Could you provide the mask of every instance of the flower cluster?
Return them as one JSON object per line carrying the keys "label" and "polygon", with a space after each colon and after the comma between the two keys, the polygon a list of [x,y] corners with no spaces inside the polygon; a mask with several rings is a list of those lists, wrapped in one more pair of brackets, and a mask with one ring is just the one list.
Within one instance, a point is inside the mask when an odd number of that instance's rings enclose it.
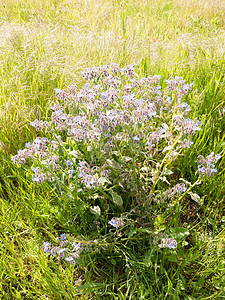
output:
{"label": "flower cluster", "polygon": [[46,175],[42,172],[41,171],[39,167],[35,167],[37,168],[33,168],[34,175],[33,173],[32,179],[34,182],[39,184],[47,180],[47,179]]}
{"label": "flower cluster", "polygon": [[[54,89],[58,102],[51,104],[51,122],[35,120],[30,124],[39,131],[45,128],[53,135],[54,139],[50,140],[44,137],[38,137],[31,143],[27,143],[24,149],[19,151],[12,159],[14,163],[24,164],[28,158],[41,162],[57,176],[58,172],[63,172],[75,180],[72,174],[76,173],[84,186],[88,189],[93,189],[101,185],[101,178],[111,176],[106,164],[102,165],[104,159],[111,159],[114,151],[118,149],[120,142],[132,152],[132,147],[139,147],[139,151],[144,151],[145,155],[154,159],[154,155],[158,153],[159,149],[170,149],[167,158],[174,160],[183,148],[189,148],[193,143],[190,138],[200,129],[201,122],[196,119],[192,120],[186,116],[190,110],[189,105],[182,100],[191,89],[192,84],[188,84],[180,77],[170,78],[166,81],[167,87],[163,90],[160,84],[161,77],[157,75],[139,78],[135,72],[135,65],[131,65],[121,68],[117,64],[113,64],[100,67],[88,68],[82,74],[84,79],[89,81],[80,88],[74,85],[69,86],[68,91]],[[74,161],[70,155],[62,159],[59,154],[59,147],[76,145],[81,142],[88,146],[95,145],[99,154],[103,149],[105,153],[103,160],[99,161],[98,165],[90,165],[83,159]],[[217,170],[211,164],[205,161],[199,165],[198,171],[201,175],[205,172],[208,176]],[[44,174],[43,170],[36,168],[32,177],[34,182],[40,183],[49,179],[48,173]],[[170,190],[170,197],[182,191],[179,186]],[[160,159],[166,156],[166,151],[161,151]],[[62,142],[59,132],[64,136],[66,142]],[[154,174],[151,176],[161,176],[158,171]]]}
{"label": "flower cluster", "polygon": [[185,119],[183,115],[181,114],[177,115],[174,115],[172,119],[174,128],[177,131],[179,131],[183,133],[184,134],[194,135],[196,131],[199,131],[200,129],[201,122],[196,119],[195,120],[191,120],[190,118]]}
{"label": "flower cluster", "polygon": [[39,156],[40,158],[44,158],[48,156],[48,150],[46,145],[48,141],[47,138],[43,137],[44,138],[38,137],[33,141],[32,145],[30,142],[25,144],[26,149],[20,150],[18,151],[17,155],[13,156],[12,157],[12,161],[15,163],[24,164],[28,158],[35,158],[35,156]]}
{"label": "flower cluster", "polygon": [[112,219],[108,221],[108,225],[109,224],[114,227],[117,228],[124,226],[124,222],[122,218],[114,217]]}
{"label": "flower cluster", "polygon": [[36,121],[30,122],[30,125],[34,127],[35,128],[37,132],[42,130],[44,128],[50,129],[51,128],[50,124],[46,121],[38,120],[34,120]]}
{"label": "flower cluster", "polygon": [[43,245],[43,249],[45,253],[47,253],[51,254],[52,257],[56,257],[56,255],[58,260],[59,260],[63,258],[71,264],[73,264],[75,263],[75,259],[78,259],[80,254],[85,248],[83,243],[81,242],[75,242],[69,243],[69,242],[65,233],[60,236],[59,246],[53,246],[48,242],[44,242]]}
{"label": "flower cluster", "polygon": [[216,155],[215,156],[213,152],[205,158],[201,155],[199,156],[200,160],[198,162],[198,173],[202,175],[207,175],[209,178],[213,173],[217,172],[217,169],[215,167],[214,163],[218,160],[219,160],[221,156],[218,154]]}
{"label": "flower cluster", "polygon": [[184,183],[179,183],[177,184],[173,187],[174,188],[168,190],[163,193],[163,197],[165,198],[169,197],[173,197],[185,192],[187,189],[187,188]]}
{"label": "flower cluster", "polygon": [[[38,137],[31,143],[26,143],[25,148],[12,157],[12,162],[24,165],[28,159],[33,171],[32,180],[38,184],[49,180],[53,184],[60,195],[71,192],[71,199],[78,199],[82,201],[82,209],[92,213],[94,218],[102,221],[101,211],[111,210],[111,204],[121,206],[125,203],[124,196],[129,198],[124,206],[131,210],[138,204],[143,205],[150,199],[161,197],[160,204],[165,205],[165,199],[176,197],[186,192],[187,188],[184,183],[178,184],[167,190],[164,185],[170,185],[168,176],[174,173],[168,168],[179,155],[193,144],[191,139],[200,129],[201,121],[187,117],[191,109],[187,102],[183,100],[194,84],[189,84],[181,77],[170,78],[160,85],[161,77],[157,75],[139,78],[135,71],[135,65],[131,65],[121,68],[116,64],[112,64],[101,67],[87,68],[82,74],[84,83],[80,88],[75,85],[70,85],[67,90],[55,89],[55,101],[51,105],[51,114],[50,121],[35,120],[30,123],[38,132],[44,129],[48,133],[48,137]],[[76,241],[70,242],[65,234],[60,237],[59,246],[55,247],[48,242],[43,244],[44,251],[59,259],[63,258],[73,264],[85,247],[82,242]],[[205,158],[200,155],[198,173],[209,176],[216,172],[214,164],[221,156],[212,154]],[[177,244],[176,239],[166,237],[161,238],[160,248],[176,249]],[[124,219],[120,217],[114,217],[107,223],[117,229],[124,226]],[[164,193],[157,190],[159,186],[166,190]],[[159,184],[160,179],[163,183]]]}
{"label": "flower cluster", "polygon": [[[115,64],[110,66],[106,65],[102,67],[89,68],[83,73],[83,77],[87,80],[93,81],[96,83],[85,83],[83,87],[79,90],[76,86],[69,86],[69,92],[58,89],[55,90],[56,96],[62,103],[53,103],[51,106],[52,111],[51,122],[36,120],[30,123],[39,131],[44,128],[51,129],[52,134],[58,132],[62,132],[66,133],[70,141],[77,142],[82,141],[89,144],[98,142],[105,141],[103,148],[112,150],[115,132],[123,132],[127,125],[133,133],[132,138],[134,142],[145,141],[145,150],[151,150],[157,146],[157,144],[164,140],[169,145],[173,144],[179,133],[179,143],[180,147],[186,148],[190,147],[192,143],[187,137],[193,134],[200,129],[200,122],[196,119],[184,118],[190,109],[187,103],[180,101],[192,87],[179,77],[171,78],[165,82],[168,84],[167,91],[163,92],[159,83],[160,79],[159,75],[138,79],[134,71],[136,66],[132,65],[122,68]],[[55,161],[49,157],[55,154],[47,148],[47,141],[49,146],[54,142],[45,140],[45,138],[38,138],[31,144],[29,144],[28,149],[19,150],[17,155],[13,156],[12,160],[23,165],[28,157],[37,157],[41,158],[46,157],[52,162],[53,170],[58,169]],[[98,185],[98,176],[94,174],[89,174],[89,177],[85,176],[84,183],[87,187]],[[158,124],[157,120],[162,114],[165,109],[168,115],[163,124]],[[174,103],[167,92],[176,92],[177,97]],[[69,169],[69,174],[73,173],[73,169]],[[138,131],[137,124],[142,124]],[[128,82],[123,85],[123,81]]]}
{"label": "flower cluster", "polygon": [[169,248],[174,250],[177,246],[177,240],[173,238],[169,238],[167,234],[162,232],[158,233],[158,234],[154,236],[153,240],[153,244],[158,246],[160,248]]}
{"label": "flower cluster", "polygon": [[103,165],[101,170],[100,172],[100,168],[98,166],[94,166],[91,168],[89,164],[85,161],[82,161],[78,163],[79,167],[77,167],[78,172],[79,170],[78,177],[82,178],[82,182],[87,188],[92,189],[93,189],[99,186],[101,177],[107,177],[109,173],[110,175],[110,170],[106,169],[106,166],[108,165]]}
{"label": "flower cluster", "polygon": [[161,248],[166,248],[175,249],[177,246],[177,241],[175,239],[171,238],[166,238],[161,240],[161,244],[157,245]]}
{"label": "flower cluster", "polygon": [[[104,241],[98,240],[93,240],[81,238],[75,238],[72,236],[64,233],[60,235],[60,238],[56,237],[57,244],[56,246],[51,244],[50,242],[44,242],[42,248],[43,246],[44,253],[51,256],[52,258],[56,258],[58,260],[64,260],[68,262],[72,265],[79,262],[79,258],[80,258],[82,252],[97,252],[101,250],[102,249],[107,249],[112,246],[110,242],[106,242],[106,238]],[[111,232],[108,236],[114,237],[116,236],[112,233]]]}
{"label": "flower cluster", "polygon": [[186,80],[185,80],[181,77],[175,76],[175,78],[170,77],[166,82],[168,85],[167,89],[170,91],[175,91],[176,95],[177,95],[178,99],[183,98],[184,95],[185,97],[190,90],[191,92],[191,89],[193,85],[193,83],[191,84],[186,84]]}

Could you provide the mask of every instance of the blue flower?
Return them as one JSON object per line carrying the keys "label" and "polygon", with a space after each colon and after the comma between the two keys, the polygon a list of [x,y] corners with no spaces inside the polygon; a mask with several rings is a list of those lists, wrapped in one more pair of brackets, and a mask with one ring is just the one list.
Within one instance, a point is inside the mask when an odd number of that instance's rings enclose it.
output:
{"label": "blue flower", "polygon": [[62,241],[66,240],[66,234],[64,233],[60,235],[61,242]]}
{"label": "blue flower", "polygon": [[50,246],[50,243],[48,242],[44,242],[43,244],[43,248],[45,253],[50,252],[50,248],[49,250]]}
{"label": "blue flower", "polygon": [[73,162],[72,164],[72,161],[71,161],[67,159],[66,158],[65,162],[67,166],[72,166]]}

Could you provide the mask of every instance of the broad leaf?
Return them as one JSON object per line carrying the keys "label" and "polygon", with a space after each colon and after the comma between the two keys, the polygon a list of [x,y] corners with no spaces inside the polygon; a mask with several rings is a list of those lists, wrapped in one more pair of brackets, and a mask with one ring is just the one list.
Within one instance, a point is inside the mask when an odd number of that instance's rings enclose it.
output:
{"label": "broad leaf", "polygon": [[187,193],[191,196],[192,200],[193,200],[199,204],[200,205],[202,205],[201,197],[197,194],[191,192]]}
{"label": "broad leaf", "polygon": [[109,191],[112,197],[113,201],[116,205],[121,206],[123,205],[123,201],[121,196],[116,193],[112,191]]}

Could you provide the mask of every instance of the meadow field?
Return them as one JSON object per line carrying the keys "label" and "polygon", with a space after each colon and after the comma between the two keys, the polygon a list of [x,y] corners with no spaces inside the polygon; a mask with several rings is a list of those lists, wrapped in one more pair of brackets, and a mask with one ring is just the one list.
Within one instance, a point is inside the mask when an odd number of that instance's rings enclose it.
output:
{"label": "meadow field", "polygon": [[40,0],[0,0],[0,232],[0,299],[215,299],[225,299],[225,2],[220,0]]}

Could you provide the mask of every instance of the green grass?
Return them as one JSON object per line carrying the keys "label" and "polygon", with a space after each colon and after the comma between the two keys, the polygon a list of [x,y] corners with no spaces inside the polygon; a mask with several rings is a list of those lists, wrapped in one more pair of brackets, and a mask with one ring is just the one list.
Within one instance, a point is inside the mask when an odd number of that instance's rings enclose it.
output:
{"label": "green grass", "polygon": [[[224,190],[225,174],[225,162],[224,158],[225,138],[225,3],[219,0],[155,1],[122,1],[112,0],[48,1],[0,0],[0,7],[0,207],[0,295],[2,299],[160,299],[225,299],[225,220],[224,216],[225,194]],[[194,139],[195,143],[178,162],[181,176],[192,182],[196,179],[195,168],[198,154],[207,155],[213,151],[224,155],[217,165],[218,173],[198,187],[198,194],[205,198],[202,208],[190,201],[181,205],[178,218],[180,227],[187,227],[190,232],[187,245],[174,261],[167,261],[168,255],[151,256],[150,246],[135,240],[117,253],[98,253],[87,257],[82,267],[70,266],[46,259],[42,250],[42,243],[60,232],[76,234],[78,230],[73,225],[72,213],[65,209],[66,203],[58,199],[54,191],[46,184],[38,186],[28,180],[25,169],[16,167],[11,161],[11,156],[24,147],[25,142],[34,140],[36,134],[29,124],[34,118],[47,119],[49,106],[54,97],[54,88],[64,88],[73,83],[80,83],[80,71],[87,67],[98,66],[115,62],[121,65],[136,63],[141,76],[160,74],[163,79],[176,75],[181,76],[189,82],[194,82],[193,90],[187,100],[192,109],[191,115],[202,121],[201,130]],[[83,286],[79,286],[79,278]]]}

